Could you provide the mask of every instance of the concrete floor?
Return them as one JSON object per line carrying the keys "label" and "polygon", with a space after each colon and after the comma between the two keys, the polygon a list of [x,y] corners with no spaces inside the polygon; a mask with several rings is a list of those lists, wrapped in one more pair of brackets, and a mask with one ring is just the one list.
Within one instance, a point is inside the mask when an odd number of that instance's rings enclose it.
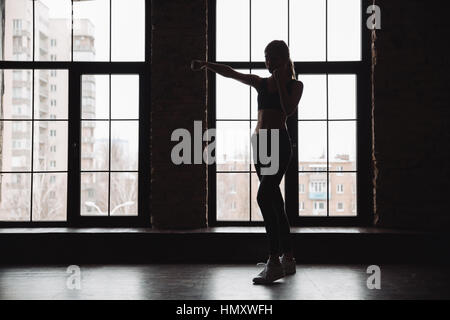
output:
{"label": "concrete floor", "polygon": [[448,266],[380,265],[381,275],[381,289],[367,289],[367,265],[297,265],[297,274],[282,279],[269,286],[253,285],[251,279],[261,270],[261,266],[251,265],[206,265],[161,264],[157,265],[81,265],[81,289],[69,289],[67,285],[68,280],[75,280],[72,284],[77,285],[73,273],[67,273],[67,266],[0,266],[0,300],[17,299],[113,299],[135,299],[182,300],[186,299],[205,300],[215,299],[224,300],[234,299],[239,300],[250,299],[261,300],[346,299],[450,299],[450,275]]}

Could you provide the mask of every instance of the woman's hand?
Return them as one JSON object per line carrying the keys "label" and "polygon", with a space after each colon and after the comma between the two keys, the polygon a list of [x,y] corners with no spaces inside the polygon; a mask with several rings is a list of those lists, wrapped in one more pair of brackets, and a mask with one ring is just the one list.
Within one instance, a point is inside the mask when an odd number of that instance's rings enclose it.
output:
{"label": "woman's hand", "polygon": [[194,71],[198,71],[204,68],[207,62],[206,61],[198,60],[192,60],[191,63],[191,69]]}

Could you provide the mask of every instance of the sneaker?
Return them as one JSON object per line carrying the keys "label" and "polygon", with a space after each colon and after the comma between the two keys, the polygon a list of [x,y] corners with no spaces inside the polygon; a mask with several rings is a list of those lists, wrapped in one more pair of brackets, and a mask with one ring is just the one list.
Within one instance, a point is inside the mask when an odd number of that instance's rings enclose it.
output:
{"label": "sneaker", "polygon": [[295,258],[288,258],[284,256],[286,255],[282,255],[280,259],[280,261],[286,275],[296,274],[296,263]]}
{"label": "sneaker", "polygon": [[267,284],[272,282],[285,276],[284,270],[282,265],[279,263],[273,262],[268,260],[268,262],[267,263],[261,262],[256,265],[264,265],[264,269],[255,277],[253,278],[253,282],[256,284]]}

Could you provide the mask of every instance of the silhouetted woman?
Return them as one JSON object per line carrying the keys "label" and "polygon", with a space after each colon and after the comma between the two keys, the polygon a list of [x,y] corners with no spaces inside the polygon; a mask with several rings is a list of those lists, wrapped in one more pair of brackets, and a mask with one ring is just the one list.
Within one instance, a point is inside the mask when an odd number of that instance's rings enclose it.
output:
{"label": "silhouetted woman", "polygon": [[[265,64],[271,76],[267,78],[262,78],[257,75],[239,73],[227,65],[197,60],[192,60],[191,67],[194,70],[208,69],[225,77],[234,79],[255,88],[258,93],[258,119],[256,128],[251,138],[255,162],[254,164],[260,183],[257,195],[257,201],[263,216],[269,244],[269,257],[267,263],[263,263],[264,269],[257,276],[253,278],[253,282],[259,284],[270,283],[288,274],[296,273],[296,268],[290,232],[290,227],[279,185],[292,158],[293,152],[291,140],[286,125],[286,119],[295,112],[303,92],[303,82],[296,80],[294,66],[290,58],[289,48],[283,40],[273,40],[265,47]],[[261,167],[271,165],[261,163],[258,150],[263,137],[259,133],[259,129],[267,129],[266,142],[268,150],[266,154],[273,158],[271,151],[271,135],[272,129],[279,129],[279,165],[276,174],[261,174]]]}

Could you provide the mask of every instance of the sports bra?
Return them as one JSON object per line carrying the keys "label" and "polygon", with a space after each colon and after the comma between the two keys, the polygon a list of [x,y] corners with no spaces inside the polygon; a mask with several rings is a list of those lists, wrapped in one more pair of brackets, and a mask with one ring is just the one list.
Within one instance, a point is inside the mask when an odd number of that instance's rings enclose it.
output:
{"label": "sports bra", "polygon": [[[258,94],[257,98],[258,106],[258,110],[265,109],[277,109],[282,110],[280,99],[278,91],[273,92],[269,92],[267,86],[267,79],[269,78],[262,78],[262,82],[260,87],[258,91],[257,89]],[[291,79],[288,83],[287,90],[290,94],[291,86],[292,82],[296,80],[295,79]]]}

